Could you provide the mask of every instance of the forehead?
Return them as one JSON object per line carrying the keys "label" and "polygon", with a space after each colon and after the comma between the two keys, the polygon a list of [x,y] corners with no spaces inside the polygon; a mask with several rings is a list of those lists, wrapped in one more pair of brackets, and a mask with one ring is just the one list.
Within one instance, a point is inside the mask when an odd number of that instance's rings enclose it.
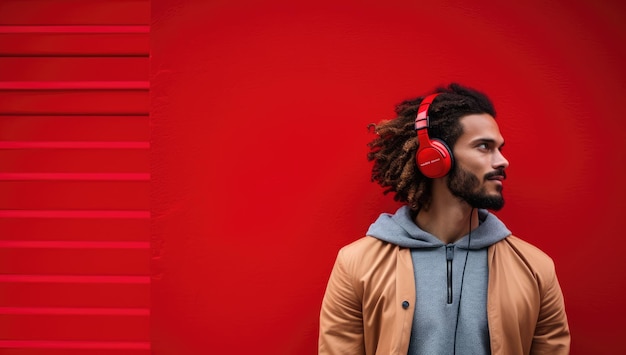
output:
{"label": "forehead", "polygon": [[464,142],[470,142],[475,140],[484,139],[493,140],[499,145],[503,143],[504,139],[501,134],[495,119],[489,114],[484,113],[482,114],[473,114],[464,116],[460,118],[459,122],[463,129],[463,133],[458,139],[457,143]]}

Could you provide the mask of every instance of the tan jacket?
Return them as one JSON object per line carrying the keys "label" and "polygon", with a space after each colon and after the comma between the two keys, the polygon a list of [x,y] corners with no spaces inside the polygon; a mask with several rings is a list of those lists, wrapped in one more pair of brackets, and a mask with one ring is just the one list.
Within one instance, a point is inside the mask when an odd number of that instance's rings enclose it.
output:
{"label": "tan jacket", "polygon": [[[407,354],[409,345],[416,296],[413,266],[410,250],[370,237],[365,237],[341,249],[331,274],[323,301],[320,318],[319,354]],[[487,310],[491,351],[496,355],[549,354],[569,354],[570,335],[561,291],[552,260],[537,248],[512,235],[488,248],[488,264],[489,270]]]}

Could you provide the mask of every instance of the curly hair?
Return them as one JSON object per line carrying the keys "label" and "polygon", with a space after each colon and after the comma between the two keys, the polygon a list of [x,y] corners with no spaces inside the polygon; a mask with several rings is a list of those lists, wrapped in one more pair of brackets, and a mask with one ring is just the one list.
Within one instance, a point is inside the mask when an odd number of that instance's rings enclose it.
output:
{"label": "curly hair", "polygon": [[[416,163],[416,154],[418,146],[417,136],[414,123],[419,105],[425,96],[404,101],[395,107],[397,118],[370,125],[378,136],[368,144],[370,151],[367,155],[368,161],[374,161],[371,178],[384,188],[384,193],[394,192],[394,200],[405,203],[414,211],[429,205],[431,200],[432,179],[425,177],[419,170]],[[439,87],[434,91],[439,94],[429,108],[430,123],[428,130],[430,138],[437,138],[444,141],[451,149],[463,132],[462,127],[459,122],[460,118],[467,115],[486,113],[496,117],[495,110],[491,101],[486,95],[479,91],[453,83],[445,87]]]}

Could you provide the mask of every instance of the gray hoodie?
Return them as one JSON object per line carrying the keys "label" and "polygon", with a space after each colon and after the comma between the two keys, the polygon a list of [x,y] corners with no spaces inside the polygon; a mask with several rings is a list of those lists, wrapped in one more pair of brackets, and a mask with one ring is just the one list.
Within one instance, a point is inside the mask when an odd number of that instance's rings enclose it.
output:
{"label": "gray hoodie", "polygon": [[489,337],[486,306],[487,300],[488,269],[487,264],[487,247],[512,234],[495,215],[479,208],[479,226],[455,243],[445,244],[435,236],[420,229],[414,222],[408,207],[404,205],[394,214],[383,214],[370,226],[367,235],[411,250],[416,287],[416,304],[409,349],[409,354],[490,354]]}

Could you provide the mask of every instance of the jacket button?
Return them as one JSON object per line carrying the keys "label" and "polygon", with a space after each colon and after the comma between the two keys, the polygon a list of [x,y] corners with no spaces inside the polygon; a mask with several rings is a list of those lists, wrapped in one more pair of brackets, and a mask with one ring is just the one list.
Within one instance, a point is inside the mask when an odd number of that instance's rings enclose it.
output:
{"label": "jacket button", "polygon": [[408,301],[403,301],[402,303],[402,307],[403,309],[407,309],[409,306],[410,305]]}

